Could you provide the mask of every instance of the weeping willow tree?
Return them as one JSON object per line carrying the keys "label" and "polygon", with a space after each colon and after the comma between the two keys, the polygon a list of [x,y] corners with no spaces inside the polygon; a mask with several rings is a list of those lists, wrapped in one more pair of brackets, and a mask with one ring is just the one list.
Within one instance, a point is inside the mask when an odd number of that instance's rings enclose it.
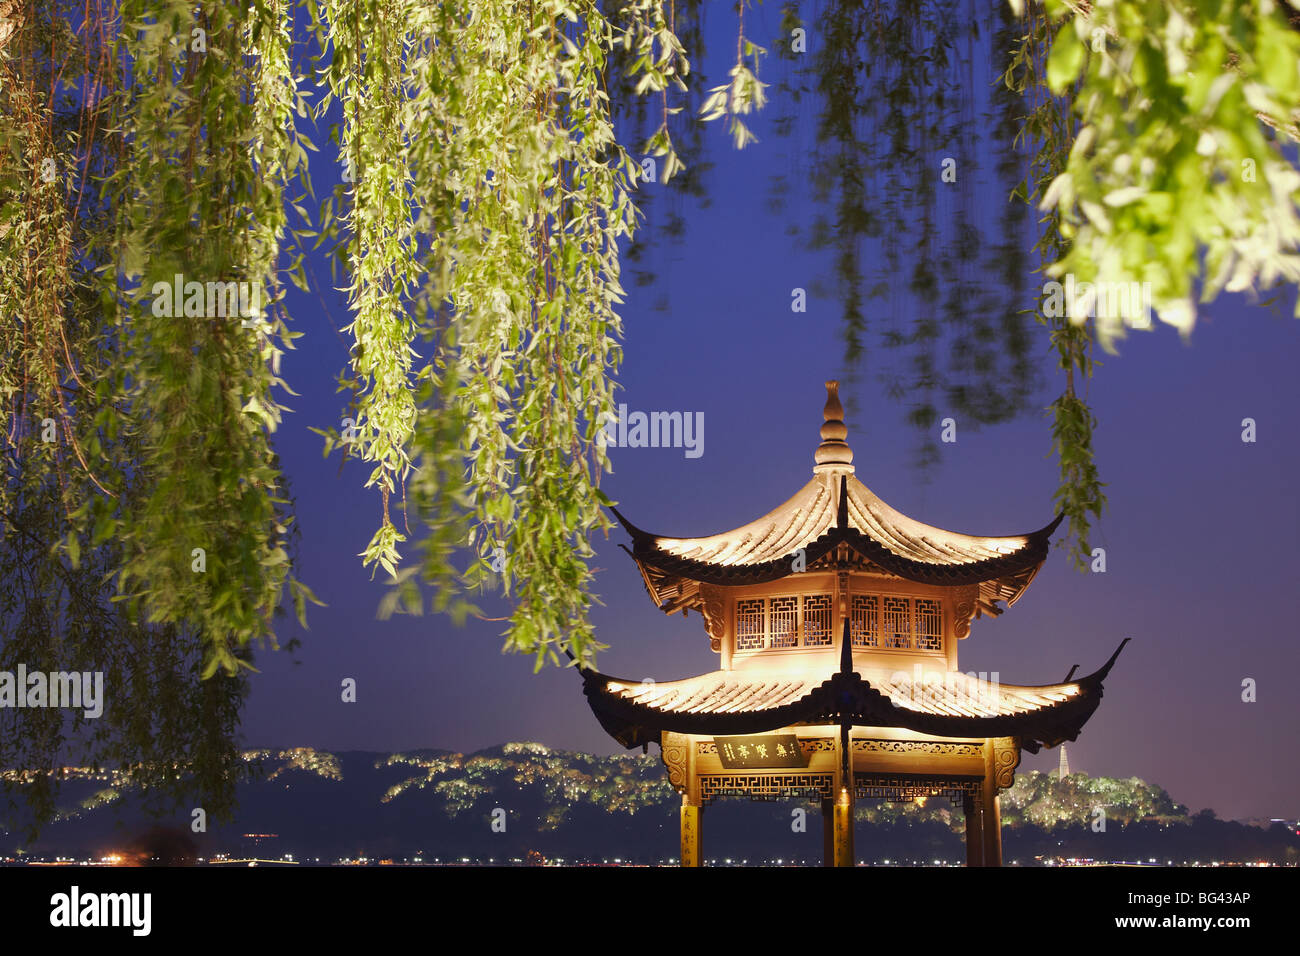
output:
{"label": "weeping willow tree", "polygon": [[[0,559],[0,671],[75,671],[101,673],[107,703],[100,717],[54,707],[0,710],[0,767],[4,767],[5,827],[32,830],[55,813],[59,767],[74,762],[113,766],[140,788],[153,809],[202,806],[218,820],[230,814],[238,755],[234,741],[245,678],[236,674],[203,683],[215,660],[249,660],[232,612],[222,630],[203,631],[214,616],[202,588],[230,594],[245,584],[266,588],[266,575],[194,574],[190,548],[236,563],[250,538],[278,532],[249,508],[258,483],[280,483],[268,445],[227,409],[240,393],[240,380],[268,374],[243,344],[232,346],[211,323],[159,322],[148,308],[127,316],[133,291],[126,276],[155,255],[154,270],[220,275],[205,254],[235,270],[249,250],[229,248],[242,232],[229,221],[199,225],[201,242],[179,225],[185,202],[203,203],[208,217],[238,215],[218,189],[188,191],[183,181],[209,170],[215,156],[199,142],[133,168],[132,156],[149,156],[143,139],[150,133],[164,139],[216,119],[216,112],[179,118],[180,94],[152,89],[150,77],[182,60],[160,24],[127,40],[112,28],[118,12],[104,7],[13,2],[3,8],[0,151],[0,424],[4,437],[3,538]],[[210,85],[237,89],[238,72],[213,84],[213,71],[194,70],[186,109],[201,110]],[[262,496],[281,522],[283,502]]]}
{"label": "weeping willow tree", "polygon": [[[291,606],[302,621],[314,595],[295,575],[293,501],[271,444],[292,393],[280,370],[295,338],[284,283],[308,287],[304,258],[312,244],[332,249],[350,305],[349,415],[325,446],[367,463],[377,528],[361,560],[393,581],[383,611],[470,613],[473,590],[498,581],[514,602],[506,647],[544,662],[592,657],[590,535],[609,527],[599,480],[609,464],[596,425],[612,409],[624,294],[619,250],[636,242],[648,157],[689,195],[702,191],[701,124],[714,120],[735,147],[754,144],[753,117],[769,99],[753,17],[741,3],[727,78],[715,86],[694,74],[703,4],[657,0],[417,3],[413,0],[254,1],[0,0],[0,390],[4,456],[3,663],[105,671],[112,715],[93,725],[50,711],[13,717],[0,758],[35,772],[36,804],[49,811],[56,757],[81,746],[93,761],[120,757],[160,794],[229,803],[239,702],[257,648],[276,646],[276,617]],[[850,359],[865,355],[869,299],[907,294],[924,306],[911,327],[881,325],[883,344],[910,350],[895,387],[914,390],[913,421],[932,422],[940,395],[978,421],[1004,420],[1026,402],[1033,376],[1032,317],[1043,323],[1068,384],[1054,411],[1064,504],[1079,548],[1101,504],[1083,388],[1094,336],[1109,346],[1120,330],[1098,324],[1080,301],[1053,315],[1014,263],[1028,203],[1044,207],[1037,247],[1047,273],[1110,282],[1147,268],[1162,319],[1189,328],[1186,293],[1208,267],[1207,293],[1294,278],[1296,176],[1272,131],[1295,135],[1298,39],[1273,3],[1062,4],[948,14],[938,4],[864,6],[829,3],[813,18],[791,5],[773,47],[794,54],[794,23],[809,34],[807,95],[819,98],[818,136],[835,147],[813,158],[812,181],[831,210],[812,237],[834,249]],[[996,175],[1024,180],[991,206],[1004,245],[983,243],[980,206],[961,165],[955,191],[940,189],[945,144],[976,135],[978,113],[1010,149],[996,159]],[[344,175],[330,196],[313,193],[307,155],[324,150]],[[861,240],[882,240],[886,273],[861,288]],[[976,49],[988,49],[1000,87],[974,98]],[[324,121],[333,145],[317,147],[304,131]],[[1015,292],[1003,298],[976,280],[983,270]],[[634,138],[617,136],[619,116],[642,124]],[[883,188],[864,174],[892,157]]]}
{"label": "weeping willow tree", "polygon": [[[0,384],[5,442],[2,665],[103,672],[110,702],[100,722],[56,709],[4,711],[5,793],[21,791],[37,823],[51,817],[60,761],[114,762],[161,799],[198,802],[219,817],[233,796],[239,704],[256,647],[276,647],[275,618],[291,603],[302,622],[313,593],[293,573],[294,508],[270,440],[286,412],[281,362],[296,337],[284,306],[285,281],[304,286],[307,243],[331,243],[347,273],[354,420],[327,443],[371,464],[379,527],[362,560],[393,576],[390,610],[420,610],[427,584],[435,607],[461,616],[472,608],[465,595],[497,571],[517,603],[508,646],[547,661],[562,647],[588,658],[597,647],[588,624],[590,532],[608,526],[598,479],[608,463],[595,426],[611,405],[619,352],[619,243],[636,229],[636,164],[614,137],[607,87],[678,88],[690,68],[661,2],[626,2],[611,19],[594,3],[418,3],[407,0],[343,0],[296,9],[284,2],[7,2],[0,10],[0,94],[6,119],[0,153]],[[307,128],[337,103],[342,117],[332,130],[346,185],[312,213]],[[678,154],[665,132],[652,147],[671,165]]]}

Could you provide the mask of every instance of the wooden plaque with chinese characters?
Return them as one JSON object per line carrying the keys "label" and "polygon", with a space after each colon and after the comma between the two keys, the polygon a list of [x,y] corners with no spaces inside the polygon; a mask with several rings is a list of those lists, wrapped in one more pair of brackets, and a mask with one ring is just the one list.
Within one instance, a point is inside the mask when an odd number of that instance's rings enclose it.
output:
{"label": "wooden plaque with chinese characters", "polygon": [[808,757],[799,745],[797,737],[791,734],[714,737],[719,759],[725,769],[787,768],[803,768],[808,766]]}

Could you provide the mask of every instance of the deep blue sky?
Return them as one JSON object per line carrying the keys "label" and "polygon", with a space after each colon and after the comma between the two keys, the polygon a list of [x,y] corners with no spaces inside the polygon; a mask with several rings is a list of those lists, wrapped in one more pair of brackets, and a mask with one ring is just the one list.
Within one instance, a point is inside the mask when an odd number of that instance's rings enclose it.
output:
{"label": "deep blue sky", "polygon": [[[1294,491],[1300,399],[1295,368],[1300,326],[1229,295],[1205,310],[1189,344],[1167,327],[1132,335],[1098,370],[1088,392],[1100,422],[1095,445],[1110,504],[1093,542],[1107,550],[1106,574],[1079,574],[1056,549],[1024,598],[999,620],[978,620],[959,650],[962,670],[999,670],[1003,681],[1032,684],[1059,681],[1074,663],[1085,673],[1100,665],[1124,636],[1133,639],[1107,682],[1104,703],[1069,749],[1072,768],[1097,775],[1138,776],[1166,787],[1175,799],[1228,816],[1299,816],[1300,773],[1293,758],[1300,719],[1293,684],[1300,662],[1295,636],[1298,520]],[[759,145],[736,153],[720,127],[711,137],[710,209],[686,206],[686,239],[650,253],[659,279],[647,289],[628,283],[620,399],[632,409],[704,412],[704,456],[688,460],[681,449],[617,449],[604,487],[632,520],[648,530],[694,536],[736,527],[779,504],[810,478],[826,378],[843,376],[839,303],[810,293],[830,260],[802,250],[784,233],[788,217],[810,215],[811,200],[797,195],[778,217],[763,202],[770,173],[790,171],[792,145],[758,119]],[[336,330],[349,323],[344,297],[329,289],[328,267],[316,261],[324,302],[294,292],[288,304],[297,328],[307,333],[284,363],[284,376],[300,394],[275,441],[293,485],[302,537],[300,575],[330,606],[313,609],[297,655],[261,653],[243,726],[248,745],[390,750],[437,746],[467,751],[514,739],[606,753],[618,749],[593,720],[574,672],[550,668],[534,676],[531,658],[501,655],[501,624],[475,621],[460,630],[440,617],[375,619],[383,584],[372,581],[357,557],[378,524],[379,498],[362,489],[365,469],[321,458],[321,440],[308,427],[338,426],[344,402],[333,386],[347,352]],[[958,437],[925,481],[910,465],[918,438],[868,374],[842,390],[860,409],[848,422],[858,477],[895,507],[925,522],[971,533],[1019,533],[1052,519],[1056,475],[1045,414],[978,431],[959,425]],[[634,679],[685,677],[717,666],[699,617],[665,616],[651,605],[618,531],[597,543],[597,634],[612,647],[599,658],[601,670]],[[734,49],[734,22],[717,10],[710,31],[712,50]],[[810,289],[808,312],[792,315],[789,296],[796,285]],[[1054,768],[1059,751],[1025,756],[1024,769]],[[757,11],[758,39],[775,31],[776,10]],[[344,676],[358,680],[358,703],[339,701]],[[1240,441],[1242,418],[1258,421],[1258,442]],[[1256,679],[1258,702],[1241,702],[1241,682]],[[1060,385],[1050,374],[1037,405],[1049,404]],[[317,186],[331,178],[321,159]],[[1048,362],[1045,336],[1035,349]]]}

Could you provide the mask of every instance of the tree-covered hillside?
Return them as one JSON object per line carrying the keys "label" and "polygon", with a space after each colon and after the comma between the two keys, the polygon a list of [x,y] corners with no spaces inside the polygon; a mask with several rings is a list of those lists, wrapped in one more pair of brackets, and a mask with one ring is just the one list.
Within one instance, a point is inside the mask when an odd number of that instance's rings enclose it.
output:
{"label": "tree-covered hillside", "polygon": [[[149,798],[126,772],[67,768],[61,781],[64,804],[56,822],[30,842],[19,829],[0,835],[0,856],[56,854],[79,856],[121,851],[153,838],[160,823],[200,858],[222,853],[331,861],[342,858],[504,861],[533,859],[671,861],[677,852],[677,797],[656,754],[603,756],[553,749],[537,743],[511,743],[470,754],[435,749],[389,754],[358,752],[333,753],[306,748],[244,752],[245,779],[239,785],[239,813],[235,823],[192,834],[192,808],[179,807],[159,819],[144,812]],[[1216,819],[1211,810],[1191,815],[1162,789],[1139,780],[1027,772],[1002,797],[1006,862],[1027,865],[1069,858],[1174,863],[1219,861],[1295,863],[1300,857],[1300,837],[1281,825],[1268,830]],[[760,803],[726,799],[709,807],[705,815],[706,857],[717,862],[779,860],[818,863],[822,849],[820,809],[808,801]],[[858,856],[865,862],[960,863],[964,858],[962,813],[943,798],[903,803],[863,802],[858,809]],[[28,777],[6,770],[12,782]]]}

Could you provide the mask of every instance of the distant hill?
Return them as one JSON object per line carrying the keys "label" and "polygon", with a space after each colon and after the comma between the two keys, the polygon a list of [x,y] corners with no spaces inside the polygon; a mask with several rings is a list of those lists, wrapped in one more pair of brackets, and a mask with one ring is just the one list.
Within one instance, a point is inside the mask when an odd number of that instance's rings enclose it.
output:
{"label": "distant hill", "polygon": [[[158,827],[172,829],[163,836],[207,858],[217,855],[332,861],[342,858],[507,861],[539,860],[663,862],[677,855],[679,796],[671,789],[657,754],[602,757],[526,743],[511,743],[470,754],[428,749],[395,754],[315,751],[309,748],[251,751],[244,755],[250,778],[239,784],[239,808],[233,824],[210,822],[206,833],[190,834],[190,807],[160,821],[142,812],[140,794],[122,774],[69,769],[61,786],[61,816],[28,845],[14,832],[0,832],[0,856],[100,856],[159,839]],[[1029,772],[1017,775],[1016,785],[1002,796],[1004,859],[1027,864],[1068,857],[1108,860],[1295,862],[1300,858],[1300,837],[1280,824],[1268,830],[1215,819],[1208,810],[1192,817],[1163,790],[1138,780]],[[822,844],[820,812],[812,803],[728,800],[709,807],[704,818],[706,857],[723,861],[791,860],[820,863]],[[962,814],[943,799],[920,804],[863,803],[858,809],[857,856],[871,862],[959,862],[964,858]]]}

